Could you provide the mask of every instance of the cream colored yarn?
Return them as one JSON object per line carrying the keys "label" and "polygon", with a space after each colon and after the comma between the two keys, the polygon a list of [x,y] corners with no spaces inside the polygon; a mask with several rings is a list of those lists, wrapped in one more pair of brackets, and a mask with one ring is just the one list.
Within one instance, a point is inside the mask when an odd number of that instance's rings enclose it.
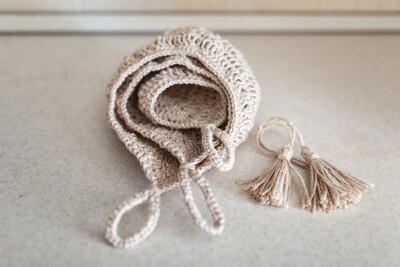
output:
{"label": "cream colored yarn", "polygon": [[[209,234],[214,235],[220,234],[223,230],[225,220],[222,212],[203,173],[213,167],[225,172],[233,166],[236,147],[244,141],[252,127],[259,100],[259,87],[251,71],[240,52],[220,36],[202,28],[186,27],[167,32],[145,47],[136,51],[125,58],[108,87],[108,118],[119,139],[125,144],[127,149],[139,160],[145,175],[151,182],[150,188],[128,199],[119,205],[111,216],[106,232],[106,239],[115,247],[133,247],[148,237],[156,227],[160,213],[160,197],[162,193],[180,187],[187,207],[196,225]],[[118,232],[118,225],[124,213],[145,202],[149,203],[150,215],[146,224],[139,232],[127,237],[121,237]],[[205,219],[198,208],[192,193],[191,182],[198,186],[203,195],[212,218],[212,224]]]}

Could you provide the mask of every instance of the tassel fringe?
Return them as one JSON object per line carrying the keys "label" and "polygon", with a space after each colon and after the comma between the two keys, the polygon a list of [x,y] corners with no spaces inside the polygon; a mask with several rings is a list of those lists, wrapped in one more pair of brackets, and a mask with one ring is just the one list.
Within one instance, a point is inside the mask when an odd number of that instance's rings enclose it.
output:
{"label": "tassel fringe", "polygon": [[[349,206],[360,202],[363,193],[375,187],[374,184],[364,182],[353,176],[339,169],[330,163],[322,159],[316,154],[311,151],[309,147],[305,146],[302,135],[293,125],[290,121],[280,117],[274,117],[262,123],[259,127],[256,138],[256,143],[261,152],[269,156],[277,158],[272,168],[261,175],[251,179],[245,180],[238,180],[237,183],[255,199],[262,204],[288,208],[291,185],[291,174],[294,174],[300,182],[303,198],[303,209],[310,207],[312,212],[318,211],[327,213],[339,209],[347,209]],[[290,141],[279,153],[270,149],[262,140],[262,134],[274,125],[280,126],[286,129],[290,137]],[[309,187],[307,188],[302,177],[297,171],[292,164],[309,169],[310,177]],[[293,158],[293,146],[296,139],[301,149],[301,154],[304,160]]]}
{"label": "tassel fringe", "polygon": [[[291,185],[291,177],[290,173],[292,169],[294,169],[290,161],[293,154],[292,148],[289,146],[285,146],[280,153],[271,169],[261,175],[251,179],[245,180],[238,180],[237,183],[257,201],[261,204],[279,207],[288,208]],[[307,199],[303,206],[307,206]]]}
{"label": "tassel fringe", "polygon": [[362,193],[365,192],[374,187],[374,184],[366,183],[347,173],[338,169],[330,163],[322,159],[316,154],[314,154],[307,146],[302,146],[302,150],[301,153],[303,157],[309,165],[310,177],[310,194],[311,208],[312,212],[319,211],[328,213],[334,210],[341,209],[346,209],[351,205],[358,203],[362,197]]}

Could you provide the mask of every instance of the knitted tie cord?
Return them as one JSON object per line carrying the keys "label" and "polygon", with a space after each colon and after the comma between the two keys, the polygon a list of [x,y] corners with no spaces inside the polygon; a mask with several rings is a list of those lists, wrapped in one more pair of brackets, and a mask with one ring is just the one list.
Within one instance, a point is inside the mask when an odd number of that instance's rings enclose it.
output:
{"label": "knitted tie cord", "polygon": [[[146,177],[151,181],[150,188],[122,202],[112,214],[106,232],[106,238],[113,246],[122,248],[133,247],[147,238],[156,227],[160,214],[160,196],[165,192],[179,187],[188,210],[196,225],[201,229],[211,235],[219,235],[224,229],[224,216],[203,173],[213,167],[226,172],[234,165],[236,147],[245,140],[252,127],[259,100],[259,87],[254,76],[240,52],[220,36],[202,28],[187,27],[169,31],[148,45],[126,56],[108,86],[108,118],[119,139],[123,142],[128,150],[138,159]],[[147,202],[150,214],[144,227],[137,232],[127,237],[122,237],[118,232],[118,226],[122,216],[136,206]],[[197,205],[192,192],[192,184],[198,186],[203,196],[212,219],[211,224],[204,218]]]}

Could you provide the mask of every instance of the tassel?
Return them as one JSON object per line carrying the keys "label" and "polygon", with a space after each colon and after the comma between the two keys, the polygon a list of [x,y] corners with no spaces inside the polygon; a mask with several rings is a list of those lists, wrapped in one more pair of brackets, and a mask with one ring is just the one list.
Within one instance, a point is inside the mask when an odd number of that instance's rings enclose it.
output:
{"label": "tassel", "polygon": [[[358,203],[361,199],[361,193],[365,192],[369,189],[374,187],[374,184],[366,183],[347,173],[340,170],[328,162],[322,159],[316,154],[311,151],[310,148],[302,144],[301,149],[301,155],[309,165],[310,175],[310,199],[312,212],[317,211],[327,212],[328,213],[337,209],[346,209],[350,205]],[[303,143],[302,140],[299,142]]]}
{"label": "tassel", "polygon": [[287,145],[282,150],[280,154],[278,154],[277,159],[272,168],[261,175],[251,179],[237,181],[238,185],[242,187],[246,191],[256,200],[261,204],[274,206],[288,208],[291,183],[290,171],[292,167],[290,160],[293,154],[292,146]]}
{"label": "tassel", "polygon": [[[290,121],[280,117],[274,117],[262,123],[259,127],[256,138],[256,143],[261,152],[269,156],[277,157],[272,169],[252,179],[236,181],[237,183],[255,199],[262,204],[288,208],[291,184],[291,172],[298,178],[302,190],[303,200],[303,209],[311,207],[312,212],[319,211],[328,213],[337,209],[347,209],[348,206],[358,203],[362,197],[362,193],[374,188],[374,184],[366,183],[343,171],[326,161],[321,159],[318,155],[312,152],[309,147],[305,146],[302,134],[293,125]],[[270,149],[262,140],[261,135],[273,125],[281,126],[287,130],[290,138],[290,143],[285,146],[279,153]],[[292,164],[295,164],[301,167],[309,168],[310,176],[310,190],[308,190],[301,175],[297,171]],[[301,150],[301,154],[304,160],[293,158],[293,146],[296,140],[300,146]]]}

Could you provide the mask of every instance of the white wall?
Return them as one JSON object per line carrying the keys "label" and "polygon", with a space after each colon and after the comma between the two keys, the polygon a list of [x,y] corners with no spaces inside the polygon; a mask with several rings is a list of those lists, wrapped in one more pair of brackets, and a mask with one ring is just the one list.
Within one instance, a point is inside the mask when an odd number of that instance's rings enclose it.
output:
{"label": "white wall", "polygon": [[234,32],[363,32],[400,32],[400,0],[271,0],[267,1],[257,0],[122,0],[69,0],[0,0],[0,33],[42,32],[63,33],[77,32],[82,33],[159,32],[172,28],[185,25],[200,25],[217,31]]}

